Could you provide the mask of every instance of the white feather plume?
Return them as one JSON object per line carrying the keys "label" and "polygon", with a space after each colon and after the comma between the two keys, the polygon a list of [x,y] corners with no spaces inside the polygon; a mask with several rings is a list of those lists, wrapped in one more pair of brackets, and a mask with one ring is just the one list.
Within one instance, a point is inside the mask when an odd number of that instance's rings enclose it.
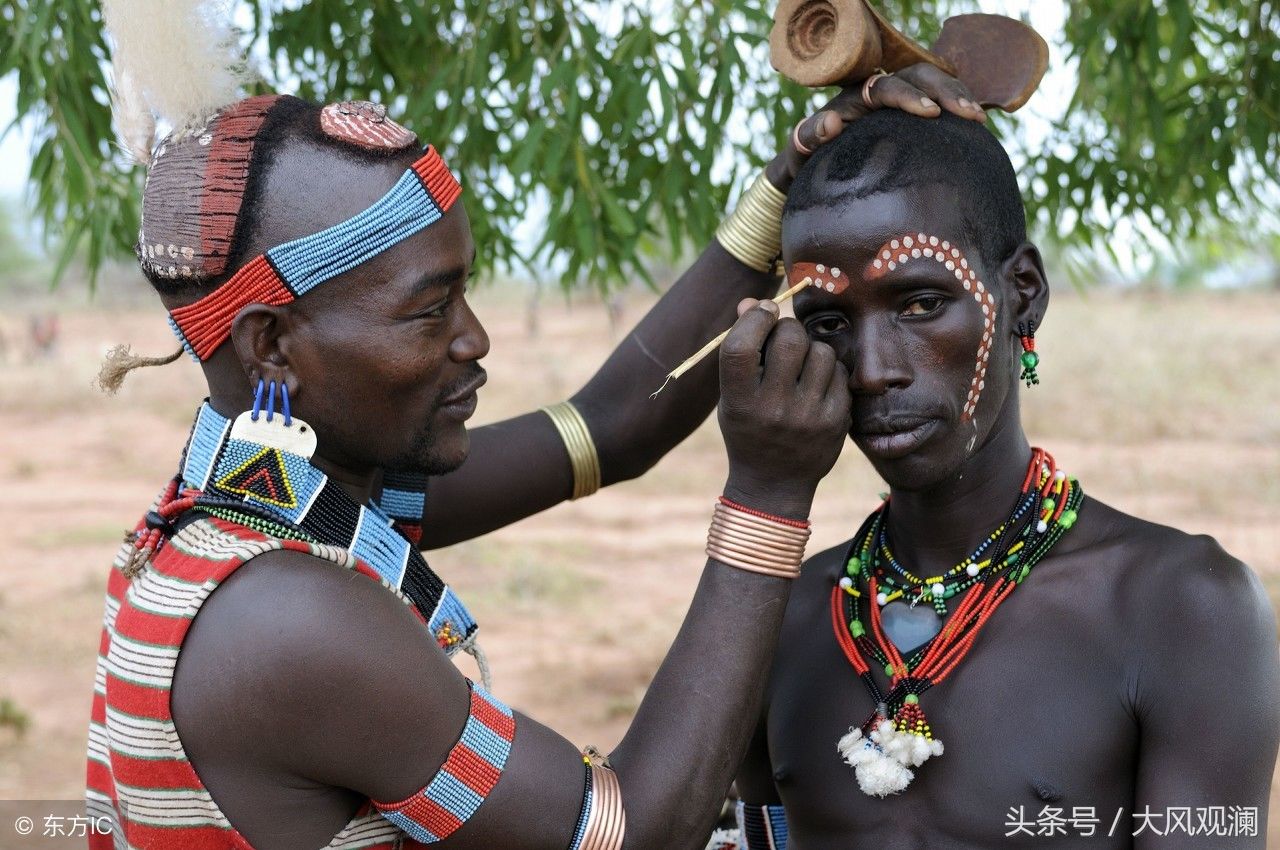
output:
{"label": "white feather plume", "polygon": [[151,162],[151,153],[155,138],[156,117],[128,73],[118,66],[113,67],[112,97],[112,111],[115,119],[120,145],[135,161],[148,167]]}
{"label": "white feather plume", "polygon": [[[103,0],[104,20],[114,42],[113,61],[117,82],[129,85],[144,98],[148,109],[179,131],[198,127],[221,108],[238,100],[248,70],[232,24],[232,14],[229,0]],[[132,113],[117,118],[126,146],[133,147],[129,134],[140,129],[136,104],[131,105]]]}

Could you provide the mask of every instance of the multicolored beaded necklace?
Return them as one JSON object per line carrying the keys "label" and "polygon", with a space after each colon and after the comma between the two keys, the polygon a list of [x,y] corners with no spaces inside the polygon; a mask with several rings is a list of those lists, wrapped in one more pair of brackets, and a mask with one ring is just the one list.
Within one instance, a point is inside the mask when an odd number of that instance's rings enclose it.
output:
{"label": "multicolored beaded necklace", "polygon": [[458,597],[429,566],[415,544],[420,535],[426,477],[386,474],[380,504],[357,504],[345,490],[309,461],[316,439],[303,421],[285,416],[259,417],[257,412],[243,414],[234,421],[219,414],[207,402],[199,409],[178,473],[140,527],[135,544],[142,563],[172,534],[182,514],[194,509],[277,538],[302,540],[343,548],[369,565],[387,586],[399,590],[416,609],[448,655],[461,649],[475,655],[486,679],[488,669],[473,641],[479,626]]}
{"label": "multicolored beaded necklace", "polygon": [[[949,676],[968,654],[986,621],[1076,521],[1084,493],[1075,479],[1058,470],[1052,456],[1037,447],[1034,451],[1019,497],[1009,517],[964,560],[945,574],[918,579],[893,558],[886,534],[888,499],[864,523],[852,542],[845,574],[833,589],[831,599],[832,624],[838,644],[867,689],[875,708],[868,719],[839,740],[838,750],[856,772],[860,788],[869,795],[882,797],[905,789],[915,776],[911,769],[943,751],[942,742],[935,738],[920,705],[920,695]],[[889,606],[929,602],[940,617],[947,616],[952,598],[959,596],[950,620],[906,658],[884,629],[884,610]],[[888,693],[882,691],[870,672],[873,660],[890,678]],[[864,597],[867,602],[865,616],[859,608]]]}

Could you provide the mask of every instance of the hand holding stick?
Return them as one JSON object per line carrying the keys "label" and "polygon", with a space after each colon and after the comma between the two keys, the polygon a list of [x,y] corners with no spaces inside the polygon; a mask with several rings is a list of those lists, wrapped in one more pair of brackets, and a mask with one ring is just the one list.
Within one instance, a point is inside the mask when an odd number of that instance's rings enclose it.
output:
{"label": "hand holding stick", "polygon": [[[698,351],[666,376],[663,384],[650,397],[655,398],[667,385],[671,381],[680,377],[691,369],[717,349],[729,334],[728,329],[711,340]],[[802,289],[812,283],[812,277],[804,277],[800,282],[772,299],[773,303],[781,305],[786,302]]]}

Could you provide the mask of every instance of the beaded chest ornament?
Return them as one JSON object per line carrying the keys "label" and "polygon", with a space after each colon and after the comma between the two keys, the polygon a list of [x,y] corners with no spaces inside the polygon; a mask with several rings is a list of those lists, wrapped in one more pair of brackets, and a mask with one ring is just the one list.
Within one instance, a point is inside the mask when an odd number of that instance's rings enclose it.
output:
{"label": "beaded chest ornament", "polygon": [[[943,753],[943,743],[935,737],[920,704],[921,695],[952,673],[968,654],[984,624],[1076,521],[1083,494],[1078,482],[1057,468],[1051,455],[1035,448],[1021,492],[1009,518],[963,561],[944,575],[916,578],[892,557],[885,531],[888,500],[866,520],[852,542],[845,573],[831,592],[831,617],[837,643],[866,688],[875,708],[869,718],[840,739],[837,750],[854,769],[861,791],[880,798],[904,790],[915,777],[912,769]],[[897,644],[887,633],[885,612],[895,605],[914,608],[924,602],[936,609],[935,633],[918,646]],[[888,692],[882,691],[870,670],[873,662],[890,678]],[[952,598],[960,599],[949,612]],[[950,612],[949,622],[940,622]]]}
{"label": "beaded chest ornament", "polygon": [[382,504],[359,504],[340,486],[309,461],[317,447],[315,431],[304,421],[291,415],[287,391],[282,388],[282,414],[275,414],[275,387],[268,393],[264,412],[261,384],[252,410],[241,414],[233,421],[221,415],[206,402],[200,407],[176,477],[137,532],[135,544],[143,561],[158,549],[183,513],[193,508],[278,538],[304,540],[346,549],[374,570],[386,586],[399,591],[418,612],[443,650],[450,655],[461,649],[475,656],[487,689],[489,668],[475,641],[478,624],[454,592],[432,570],[410,538],[420,535],[424,497],[422,476],[385,476]]}

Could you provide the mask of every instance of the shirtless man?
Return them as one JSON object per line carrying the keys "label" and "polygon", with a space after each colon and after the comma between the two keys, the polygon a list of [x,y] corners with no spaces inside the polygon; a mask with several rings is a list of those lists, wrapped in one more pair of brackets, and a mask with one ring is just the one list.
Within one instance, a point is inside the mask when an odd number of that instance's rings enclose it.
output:
{"label": "shirtless man", "polygon": [[1026,238],[1024,212],[1011,163],[990,132],[970,122],[878,112],[817,152],[796,178],[784,213],[783,256],[791,278],[835,267],[847,272],[848,288],[800,293],[794,309],[812,339],[832,345],[851,376],[853,440],[889,486],[888,500],[850,541],[811,558],[790,600],[763,714],[738,779],[747,844],[803,850],[1038,846],[1052,834],[1057,847],[1262,847],[1280,727],[1280,683],[1274,614],[1257,576],[1212,540],[1139,519],[1082,495],[1088,484],[1058,474],[1051,457],[1033,450],[1019,420],[1019,378],[1035,383],[1034,331],[1047,314],[1049,287],[1038,251]]}

